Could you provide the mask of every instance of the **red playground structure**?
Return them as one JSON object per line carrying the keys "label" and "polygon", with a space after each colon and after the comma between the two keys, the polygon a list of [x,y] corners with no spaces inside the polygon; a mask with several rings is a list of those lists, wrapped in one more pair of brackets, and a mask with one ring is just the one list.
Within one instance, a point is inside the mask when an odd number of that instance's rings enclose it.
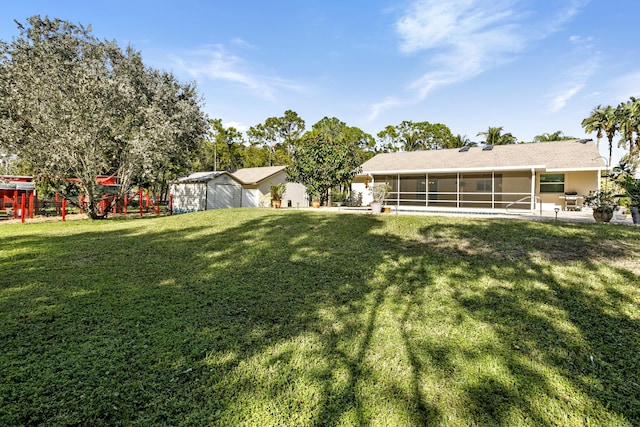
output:
{"label": "red playground structure", "polygon": [[[20,218],[23,223],[26,218],[33,218],[34,214],[47,215],[52,213],[46,213],[53,209],[53,215],[60,216],[65,220],[67,213],[67,200],[56,193],[54,201],[38,200],[32,176],[0,175],[0,219]],[[102,186],[105,192],[100,201],[100,213],[120,214],[137,213],[141,216],[146,213],[160,214],[161,204],[159,195],[154,197],[149,190],[138,189],[135,193],[126,194],[119,200],[117,195],[119,185],[117,177],[111,176],[99,176],[96,181]],[[82,214],[86,206],[85,197],[81,194],[78,198],[77,206]],[[173,210],[172,195],[169,195],[167,210],[171,216]]]}
{"label": "red playground structure", "polygon": [[36,197],[35,184],[30,176],[20,176],[0,175],[0,217],[11,218],[21,218],[23,223],[26,217],[33,218]]}

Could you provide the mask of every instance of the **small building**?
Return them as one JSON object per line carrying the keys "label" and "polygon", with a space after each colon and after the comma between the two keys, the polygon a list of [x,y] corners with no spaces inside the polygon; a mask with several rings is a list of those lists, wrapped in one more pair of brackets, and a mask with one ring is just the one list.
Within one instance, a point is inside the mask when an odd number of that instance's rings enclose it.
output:
{"label": "small building", "polygon": [[170,185],[170,192],[173,197],[173,209],[177,212],[185,212],[238,207],[251,207],[270,206],[270,188],[272,184],[286,183],[286,190],[283,201],[283,206],[301,207],[308,206],[308,199],[306,195],[306,188],[302,184],[287,182],[285,166],[245,168],[232,171],[221,171],[199,172],[180,178]]}
{"label": "small building", "polygon": [[2,211],[2,216],[6,217],[7,210],[11,210],[15,218],[19,214],[21,205],[25,202],[25,209],[28,209],[30,216],[33,216],[33,205],[36,194],[35,185],[31,176],[0,175],[0,211]]}
{"label": "small building", "polygon": [[368,190],[375,183],[387,183],[392,191],[384,203],[400,209],[422,210],[435,209],[474,209],[486,210],[523,209],[532,211],[539,209],[552,210],[556,207],[565,209],[568,195],[579,197],[576,208],[581,208],[581,197],[599,189],[601,172],[606,169],[603,159],[592,140],[569,140],[562,141],[492,146],[465,147],[457,149],[388,153],[379,154],[363,164],[361,173],[354,178],[351,191],[363,193],[363,205],[368,205],[372,200]]}

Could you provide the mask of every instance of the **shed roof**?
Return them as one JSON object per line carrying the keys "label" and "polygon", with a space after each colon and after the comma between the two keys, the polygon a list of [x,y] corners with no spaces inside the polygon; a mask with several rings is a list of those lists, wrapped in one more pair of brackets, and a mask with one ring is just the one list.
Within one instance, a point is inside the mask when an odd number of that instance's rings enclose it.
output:
{"label": "shed roof", "polygon": [[379,154],[366,162],[362,166],[362,174],[369,174],[373,173],[450,172],[504,170],[528,170],[532,169],[551,171],[596,170],[605,169],[605,164],[596,146],[592,140],[568,140],[562,141],[517,144],[494,146],[491,150],[486,150],[481,147],[472,147],[467,151],[452,149],[407,152],[387,153]]}
{"label": "shed roof", "polygon": [[214,178],[224,172],[216,171],[209,171],[207,172],[196,172],[189,175],[185,177],[178,178],[176,182],[183,183],[206,182]]}

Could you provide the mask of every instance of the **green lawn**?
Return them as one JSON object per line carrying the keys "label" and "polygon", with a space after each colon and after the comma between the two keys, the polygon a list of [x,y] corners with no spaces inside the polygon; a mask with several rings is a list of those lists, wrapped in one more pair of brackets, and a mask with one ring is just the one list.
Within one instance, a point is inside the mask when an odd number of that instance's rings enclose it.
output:
{"label": "green lawn", "polygon": [[253,209],[215,211],[156,218],[0,225],[0,425],[180,425],[203,426],[394,425],[621,426],[640,425],[640,228],[613,225],[553,223],[441,217],[352,215],[290,210]]}

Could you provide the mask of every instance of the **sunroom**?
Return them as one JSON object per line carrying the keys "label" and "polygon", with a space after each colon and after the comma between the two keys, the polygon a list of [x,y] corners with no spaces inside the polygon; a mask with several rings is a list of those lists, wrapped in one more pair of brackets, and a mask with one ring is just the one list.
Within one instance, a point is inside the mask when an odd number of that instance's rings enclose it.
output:
{"label": "sunroom", "polygon": [[362,171],[353,182],[352,190],[363,193],[363,204],[367,205],[372,201],[368,190],[373,184],[388,183],[390,190],[388,198],[384,201],[386,205],[406,210],[504,210],[508,209],[533,211],[539,209],[551,210],[557,207],[565,210],[567,194],[576,194],[578,200],[599,188],[600,171],[605,169],[603,161],[593,141],[566,141],[496,146],[473,147],[469,148],[413,152],[387,153],[378,155],[362,165]]}

